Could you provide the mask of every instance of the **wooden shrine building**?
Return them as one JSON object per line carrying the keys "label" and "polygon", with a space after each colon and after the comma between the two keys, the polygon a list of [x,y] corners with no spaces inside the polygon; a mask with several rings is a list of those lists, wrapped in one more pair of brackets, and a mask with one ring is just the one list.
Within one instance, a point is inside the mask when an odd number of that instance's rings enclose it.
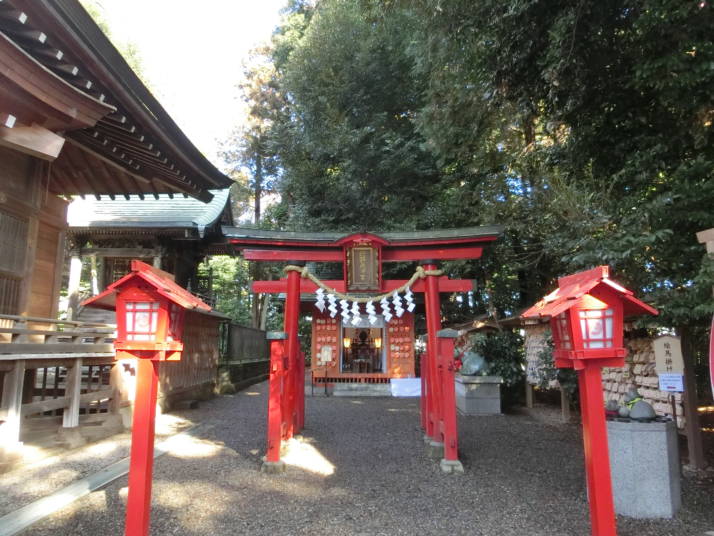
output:
{"label": "wooden shrine building", "polygon": [[113,400],[114,391],[100,387],[109,376],[96,367],[112,368],[113,350],[103,338],[112,335],[102,328],[83,337],[84,324],[56,320],[67,231],[66,214],[70,196],[149,197],[187,195],[208,203],[213,197],[212,191],[228,188],[232,181],[216,169],[188,140],[77,0],[1,0],[0,5],[0,241],[2,248],[0,261],[0,471],[5,453],[11,451],[21,439],[21,423],[31,416],[54,411],[65,412],[63,427],[77,427],[80,406]]}
{"label": "wooden shrine building", "polygon": [[76,311],[80,298],[78,294],[83,258],[93,257],[98,268],[92,285],[101,289],[129,272],[131,260],[137,259],[174,275],[176,283],[200,295],[205,300],[212,301],[210,283],[197,276],[197,265],[223,241],[221,226],[232,224],[229,189],[209,191],[214,197],[207,203],[190,197],[162,195],[141,198],[137,195],[112,198],[108,196],[77,198],[68,207],[68,236],[71,254],[69,280],[69,311]]}

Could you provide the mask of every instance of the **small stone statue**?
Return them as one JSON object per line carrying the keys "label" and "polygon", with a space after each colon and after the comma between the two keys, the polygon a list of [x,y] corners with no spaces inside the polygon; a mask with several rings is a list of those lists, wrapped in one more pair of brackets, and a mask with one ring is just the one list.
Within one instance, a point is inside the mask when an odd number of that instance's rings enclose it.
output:
{"label": "small stone statue", "polygon": [[464,353],[462,362],[463,363],[460,371],[462,375],[481,375],[485,372],[486,364],[484,357],[477,353],[470,350]]}
{"label": "small stone statue", "polygon": [[630,410],[632,410],[633,406],[639,401],[643,400],[636,387],[632,386],[624,395],[624,405]]}

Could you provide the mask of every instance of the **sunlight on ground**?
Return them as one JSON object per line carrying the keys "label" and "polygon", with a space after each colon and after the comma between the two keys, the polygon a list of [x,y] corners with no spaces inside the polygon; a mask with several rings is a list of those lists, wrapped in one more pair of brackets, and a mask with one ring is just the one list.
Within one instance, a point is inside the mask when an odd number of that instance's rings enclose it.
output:
{"label": "sunlight on ground", "polygon": [[288,465],[296,467],[324,476],[330,476],[334,474],[335,470],[335,466],[330,462],[313,446],[304,441],[300,441],[296,439],[291,439],[286,442],[285,449],[285,454],[281,455],[281,459]]}
{"label": "sunlight on ground", "polygon": [[357,405],[364,405],[364,402],[362,401],[356,400],[352,400],[351,403]]}
{"label": "sunlight on ground", "polygon": [[404,412],[408,413],[412,413],[415,411],[414,408],[388,408],[387,410],[388,412],[397,413],[404,413]]}
{"label": "sunlight on ground", "polygon": [[228,504],[236,504],[223,486],[202,480],[193,480],[180,483],[162,480],[154,481],[153,503],[157,506],[174,510],[175,515],[183,527],[193,534],[215,534],[222,533],[221,529],[215,525],[217,520],[223,517]]}
{"label": "sunlight on ground", "polygon": [[[106,490],[100,490],[89,494],[88,497],[83,500],[82,507],[83,511],[101,511],[106,510],[107,507]],[[46,505],[49,510],[54,512],[59,510],[72,503],[76,500],[76,492],[71,492],[67,493],[59,492],[57,494],[53,495],[51,500]]]}
{"label": "sunlight on ground", "polygon": [[99,456],[106,455],[116,450],[119,446],[116,441],[103,441],[103,442],[91,444],[84,450],[84,454],[92,456]]}
{"label": "sunlight on ground", "polygon": [[176,431],[186,427],[192,423],[192,422],[178,416],[170,414],[161,414],[156,417],[155,433],[158,435],[167,435],[176,433]]}
{"label": "sunlight on ground", "polygon": [[161,445],[164,449],[169,451],[173,456],[180,458],[203,458],[216,455],[223,446],[209,441],[199,439],[186,434],[179,434],[168,439]]}
{"label": "sunlight on ground", "polygon": [[23,459],[23,463],[27,463],[32,464],[40,461],[48,457],[48,449],[26,444],[21,447],[21,454]]}

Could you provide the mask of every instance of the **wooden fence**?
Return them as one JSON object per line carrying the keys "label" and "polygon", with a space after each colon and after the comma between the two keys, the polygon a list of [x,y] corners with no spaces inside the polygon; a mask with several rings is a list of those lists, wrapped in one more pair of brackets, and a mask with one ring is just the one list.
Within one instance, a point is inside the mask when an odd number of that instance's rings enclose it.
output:
{"label": "wooden fence", "polygon": [[269,361],[269,354],[265,331],[257,329],[233,324],[227,326],[226,335],[225,352],[221,359],[219,369],[221,388],[229,384],[235,389],[267,378]]}
{"label": "wooden fence", "polygon": [[115,334],[115,327],[111,325],[9,315],[0,315],[0,380],[2,387],[0,407],[0,451],[14,451],[19,444],[23,420],[31,416],[61,412],[63,428],[78,427],[80,411],[108,411],[117,397],[111,381],[114,350],[112,341]]}

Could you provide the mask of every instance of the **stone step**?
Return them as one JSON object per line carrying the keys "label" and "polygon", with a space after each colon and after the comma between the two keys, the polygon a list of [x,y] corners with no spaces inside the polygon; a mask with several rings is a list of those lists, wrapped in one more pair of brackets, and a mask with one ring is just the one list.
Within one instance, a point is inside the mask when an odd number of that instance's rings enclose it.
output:
{"label": "stone step", "polygon": [[381,383],[377,384],[363,383],[335,383],[333,390],[333,396],[352,397],[391,397],[391,391],[390,384]]}

